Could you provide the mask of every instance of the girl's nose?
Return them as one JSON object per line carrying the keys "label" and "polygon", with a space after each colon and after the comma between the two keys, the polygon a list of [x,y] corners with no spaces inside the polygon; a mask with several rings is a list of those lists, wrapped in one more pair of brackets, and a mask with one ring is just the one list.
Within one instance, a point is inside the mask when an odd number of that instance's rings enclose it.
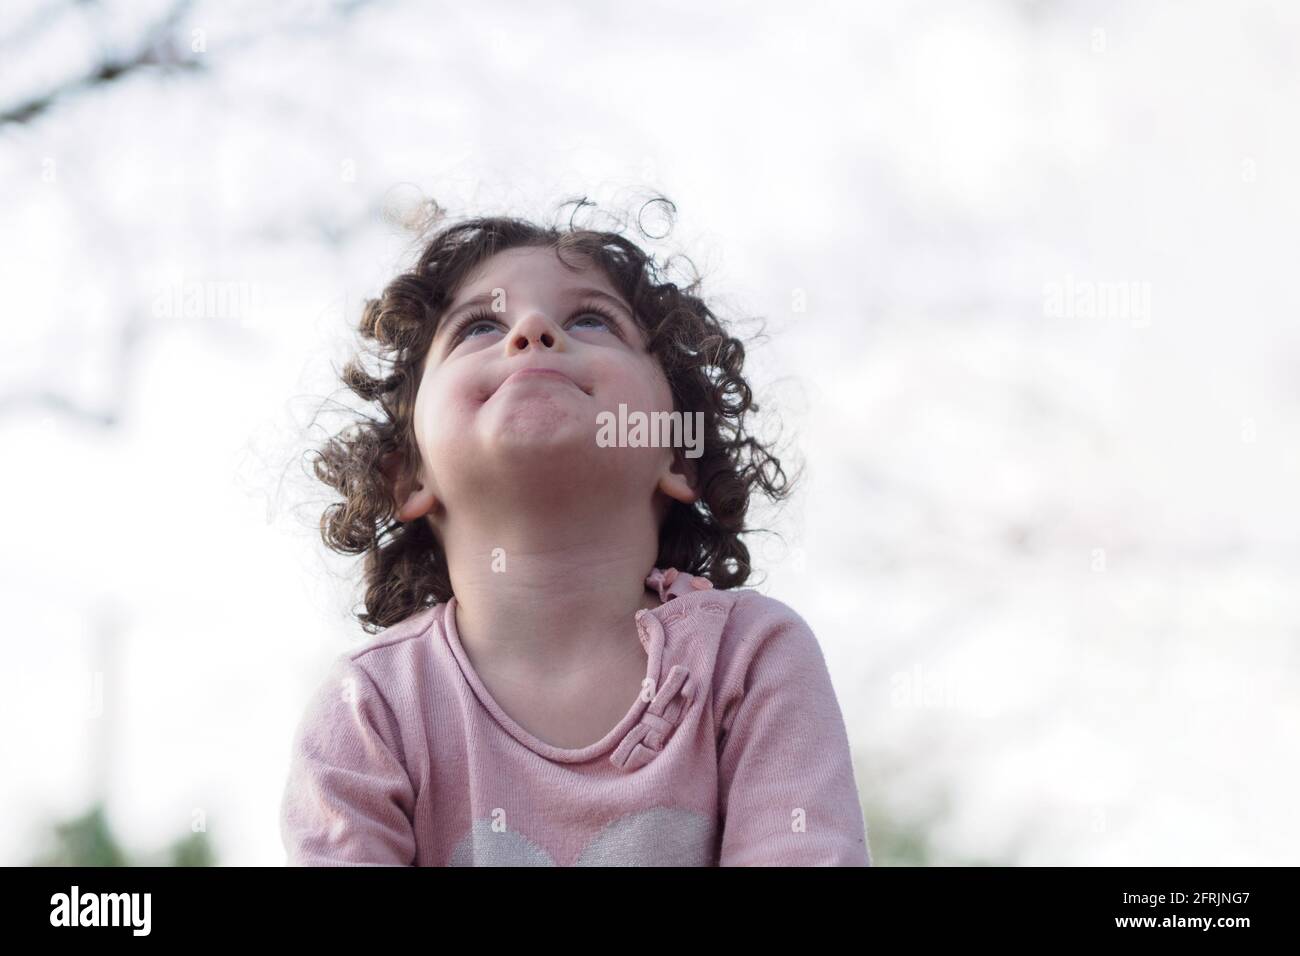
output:
{"label": "girl's nose", "polygon": [[532,312],[519,322],[506,338],[508,353],[517,353],[533,348],[545,350],[563,351],[562,338],[557,327],[540,312]]}

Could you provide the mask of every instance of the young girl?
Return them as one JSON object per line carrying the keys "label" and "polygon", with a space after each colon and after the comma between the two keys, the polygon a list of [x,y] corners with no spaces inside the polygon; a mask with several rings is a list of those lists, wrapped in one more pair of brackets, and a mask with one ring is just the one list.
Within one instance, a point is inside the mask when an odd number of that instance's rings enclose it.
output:
{"label": "young girl", "polygon": [[[745,428],[745,414],[756,407],[741,372],[744,350],[692,290],[662,280],[653,259],[616,233],[545,228],[512,218],[483,218],[441,227],[413,267],[367,304],[360,330],[379,347],[388,368],[372,375],[355,359],[344,370],[344,382],[378,411],[319,450],[315,473],[344,496],[322,518],[324,540],[337,551],[365,555],[365,631],[383,635],[337,657],[297,728],[279,822],[289,864],[299,865],[872,865],[847,734],[819,644],[803,619],[785,604],[742,586],[751,572],[743,522],[753,489],[779,499],[789,490],[779,463]],[[695,448],[679,447],[684,430],[621,429],[618,442],[597,441],[599,420],[656,413],[699,414],[704,429]]]}

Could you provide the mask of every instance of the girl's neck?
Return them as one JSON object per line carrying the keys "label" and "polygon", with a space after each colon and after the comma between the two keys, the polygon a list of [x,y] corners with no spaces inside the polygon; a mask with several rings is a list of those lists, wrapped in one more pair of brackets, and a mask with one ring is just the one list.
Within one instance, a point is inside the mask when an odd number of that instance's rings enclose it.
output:
{"label": "girl's neck", "polygon": [[658,549],[658,526],[652,508],[646,508],[557,520],[554,509],[535,519],[512,514],[506,523],[497,516],[459,515],[441,528],[457,609],[457,626],[463,646],[477,665],[504,667],[542,677],[577,677],[581,671],[606,665],[638,650],[634,617],[637,610],[656,606],[660,599],[645,587],[645,578],[653,566]]}

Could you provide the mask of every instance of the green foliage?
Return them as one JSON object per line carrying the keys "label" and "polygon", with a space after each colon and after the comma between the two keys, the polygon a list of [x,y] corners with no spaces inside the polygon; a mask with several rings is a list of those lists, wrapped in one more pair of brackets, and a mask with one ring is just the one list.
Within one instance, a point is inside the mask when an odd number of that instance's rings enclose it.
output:
{"label": "green foliage", "polygon": [[103,867],[136,866],[216,866],[216,857],[206,832],[187,832],[160,850],[140,853],[130,853],[124,849],[112,832],[103,803],[95,803],[84,815],[52,824],[47,841],[51,846],[30,863],[34,866],[80,866]]}
{"label": "green foliage", "polygon": [[56,822],[51,829],[54,848],[31,863],[37,866],[126,866],[125,854],[112,834],[102,804],[95,804],[85,815],[61,822]]}
{"label": "green foliage", "polygon": [[[952,810],[951,794],[941,792],[932,796],[926,807],[912,807],[906,817],[893,815],[884,805],[868,801],[864,809],[873,864],[879,866],[1017,866],[1014,858],[973,858],[955,857],[936,846],[931,834],[936,831]],[[899,770],[883,758],[873,761],[873,768],[879,776],[874,789],[880,792],[891,792],[892,782],[900,776]],[[860,782],[860,791],[867,793],[867,788]]]}

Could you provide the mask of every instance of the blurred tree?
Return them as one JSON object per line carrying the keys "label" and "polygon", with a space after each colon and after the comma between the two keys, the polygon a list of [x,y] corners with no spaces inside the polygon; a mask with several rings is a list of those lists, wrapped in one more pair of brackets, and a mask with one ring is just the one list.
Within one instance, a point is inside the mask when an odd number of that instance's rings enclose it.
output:
{"label": "blurred tree", "polygon": [[52,834],[54,847],[51,851],[35,860],[32,865],[43,866],[122,866],[126,864],[124,852],[113,835],[102,804],[97,803],[84,815],[54,825]]}
{"label": "blurred tree", "polygon": [[869,841],[874,865],[879,866],[1012,866],[1017,864],[1011,859],[957,858],[945,853],[936,848],[929,835],[938,818],[929,818],[919,821],[896,818],[879,808],[868,808]]}
{"label": "blurred tree", "polygon": [[167,865],[180,867],[185,866],[196,867],[216,865],[215,854],[205,832],[200,831],[188,834],[174,841],[167,850],[171,860]]}
{"label": "blurred tree", "polygon": [[[935,844],[932,836],[949,812],[952,805],[952,796],[946,791],[939,794],[929,808],[912,812],[905,817],[891,813],[884,806],[868,802],[864,809],[873,864],[878,866],[1017,866],[1014,856],[1002,858],[971,858],[954,856]],[[900,788],[896,784],[877,780],[875,789],[881,792],[893,792]],[[883,766],[885,761],[880,759],[875,766]]]}
{"label": "blurred tree", "polygon": [[81,866],[104,867],[133,866],[216,866],[216,857],[206,832],[187,833],[160,850],[130,856],[113,834],[102,802],[96,802],[85,814],[53,825],[50,836],[53,847],[30,862],[34,866]]}

